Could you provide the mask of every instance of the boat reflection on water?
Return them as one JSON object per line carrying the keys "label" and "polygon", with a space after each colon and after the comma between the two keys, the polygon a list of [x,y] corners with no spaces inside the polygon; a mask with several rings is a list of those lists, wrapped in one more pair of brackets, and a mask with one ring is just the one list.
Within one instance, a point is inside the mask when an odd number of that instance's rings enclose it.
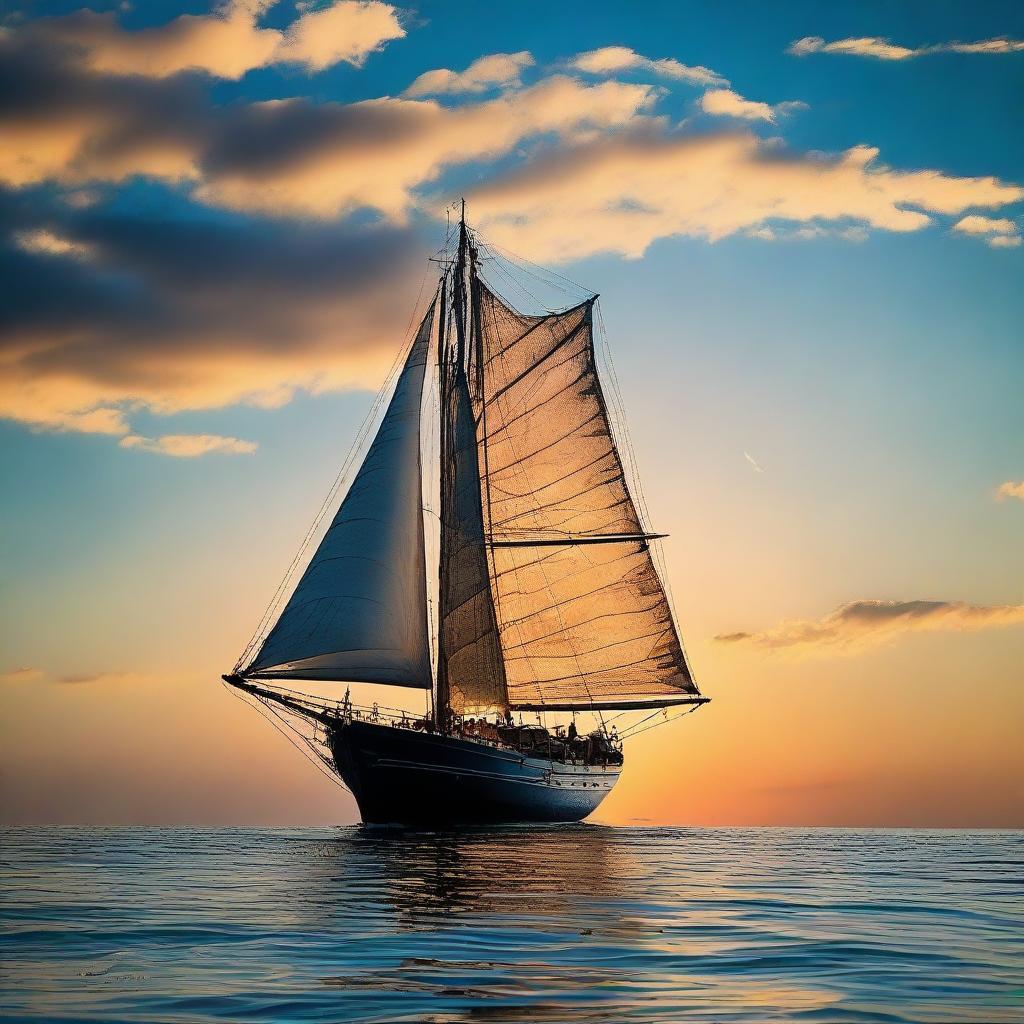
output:
{"label": "boat reflection on water", "polygon": [[[650,938],[651,926],[628,912],[628,881],[640,871],[623,833],[598,825],[567,825],[544,828],[501,828],[453,832],[423,832],[364,828],[349,830],[317,851],[316,864],[321,896],[316,919],[302,924],[314,929],[354,929],[361,947],[350,972],[325,976],[322,983],[337,992],[341,1019],[356,1019],[371,1008],[395,1013],[379,1019],[580,1021],[613,1019],[612,1006],[626,1007],[623,997],[630,987],[628,962],[642,956],[639,947]],[[616,952],[607,959],[595,955],[595,945]],[[406,1017],[412,1006],[428,1015]]]}
{"label": "boat reflection on water", "polygon": [[319,879],[324,903],[330,905],[331,878],[338,883],[338,896],[350,901],[360,894],[391,909],[400,928],[436,927],[439,918],[526,914],[562,920],[580,910],[578,902],[622,898],[631,860],[627,842],[613,829],[598,825],[577,824],[542,827],[502,827],[444,832],[362,827],[344,831],[337,840],[319,851],[317,863],[330,877]]}

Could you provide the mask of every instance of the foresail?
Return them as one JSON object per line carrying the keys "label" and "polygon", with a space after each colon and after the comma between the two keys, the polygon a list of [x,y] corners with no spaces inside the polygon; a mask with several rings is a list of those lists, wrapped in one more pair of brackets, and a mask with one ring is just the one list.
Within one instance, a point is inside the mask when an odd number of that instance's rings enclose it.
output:
{"label": "foresail", "polygon": [[512,706],[626,704],[635,700],[697,694],[639,516],[630,495],[611,430],[594,358],[592,300],[561,313],[540,317],[521,317],[478,280],[476,366],[470,367],[483,493],[484,528],[491,543],[491,580],[509,700]]}
{"label": "foresail", "polygon": [[447,441],[442,477],[442,521],[440,591],[440,660],[449,704],[456,713],[506,706],[507,698],[498,630],[489,580],[475,430],[467,382],[462,368],[449,367],[448,408],[441,411],[447,418],[444,431]]}
{"label": "foresail", "polygon": [[421,401],[434,315],[433,303],[421,324],[380,427],[360,469],[322,541],[276,623],[243,674],[248,677],[372,682],[428,689],[432,685],[427,614],[420,447]]}

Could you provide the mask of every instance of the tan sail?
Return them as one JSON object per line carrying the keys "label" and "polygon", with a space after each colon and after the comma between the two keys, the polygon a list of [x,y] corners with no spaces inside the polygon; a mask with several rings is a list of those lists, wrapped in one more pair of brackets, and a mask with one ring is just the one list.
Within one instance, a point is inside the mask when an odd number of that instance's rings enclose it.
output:
{"label": "tan sail", "polygon": [[499,631],[509,703],[514,707],[611,705],[697,693],[640,518],[631,498],[612,434],[595,362],[593,339],[593,301],[543,317],[521,316],[480,281],[475,282],[475,333],[469,376],[477,428],[484,528],[489,539],[492,594]]}

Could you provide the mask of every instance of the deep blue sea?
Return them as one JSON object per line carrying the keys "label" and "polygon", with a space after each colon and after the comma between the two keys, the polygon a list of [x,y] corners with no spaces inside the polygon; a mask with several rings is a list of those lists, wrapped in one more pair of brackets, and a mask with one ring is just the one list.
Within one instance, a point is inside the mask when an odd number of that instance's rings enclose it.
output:
{"label": "deep blue sea", "polygon": [[633,828],[581,826],[422,834],[369,829],[14,829],[1,835],[0,1010],[7,1021],[512,1022],[1024,1022],[1024,832]]}

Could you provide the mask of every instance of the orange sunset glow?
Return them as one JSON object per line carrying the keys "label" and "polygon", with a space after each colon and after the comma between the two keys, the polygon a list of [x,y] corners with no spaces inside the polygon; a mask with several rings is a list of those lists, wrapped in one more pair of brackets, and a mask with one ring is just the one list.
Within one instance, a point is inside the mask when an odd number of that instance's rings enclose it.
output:
{"label": "orange sunset glow", "polygon": [[[221,681],[247,644],[326,497],[333,516],[363,456],[441,273],[455,274],[461,198],[485,280],[511,308],[563,309],[599,292],[593,342],[615,406],[611,428],[660,544],[660,567],[692,676],[710,704],[668,706],[626,744],[623,777],[592,819],[612,825],[1024,827],[1024,289],[1024,133],[1015,130],[1024,62],[1017,10],[943,14],[924,36],[908,14],[877,9],[877,24],[795,3],[766,32],[748,23],[736,35],[713,10],[636,19],[602,4],[556,34],[516,5],[400,8],[384,2],[75,5],[49,0],[0,17],[0,221],[5,315],[0,330],[0,458],[4,469],[0,703],[0,815],[7,825],[333,825],[360,820],[353,795]],[[356,682],[359,702],[425,713],[426,695],[418,691]],[[439,512],[425,496],[432,625],[437,634]],[[428,377],[424,452],[439,448],[438,381]],[[556,289],[538,297],[515,265]],[[343,681],[316,690],[340,701]]]}

